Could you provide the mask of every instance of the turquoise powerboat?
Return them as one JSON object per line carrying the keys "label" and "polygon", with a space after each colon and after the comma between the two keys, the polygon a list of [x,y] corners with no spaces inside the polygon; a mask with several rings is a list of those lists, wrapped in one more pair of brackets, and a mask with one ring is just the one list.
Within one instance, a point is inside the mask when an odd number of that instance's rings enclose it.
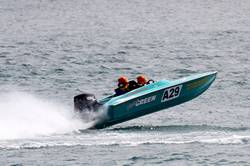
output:
{"label": "turquoise powerboat", "polygon": [[217,72],[208,72],[206,73],[198,74],[182,78],[175,80],[164,80],[158,81],[136,89],[129,92],[125,94],[118,96],[112,95],[105,98],[99,101],[97,101],[94,95],[90,94],[81,94],[74,97],[74,102],[75,110],[84,116],[86,112],[92,112],[103,116],[95,117],[95,122],[92,128],[100,129],[120,123],[133,119],[155,112],[171,107],[181,104],[194,98],[198,96],[208,89],[215,79]]}

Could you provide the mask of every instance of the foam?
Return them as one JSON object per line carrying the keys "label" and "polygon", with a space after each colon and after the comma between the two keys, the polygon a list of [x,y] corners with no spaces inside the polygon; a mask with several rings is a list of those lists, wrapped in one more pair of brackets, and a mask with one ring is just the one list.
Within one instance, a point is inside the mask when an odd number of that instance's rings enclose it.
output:
{"label": "foam", "polygon": [[0,140],[7,139],[11,139],[32,138],[37,136],[54,134],[57,133],[65,133],[73,131],[79,129],[83,129],[88,127],[88,125],[75,116],[72,110],[61,104],[42,99],[30,94],[17,92],[12,92],[5,94],[0,94]]}

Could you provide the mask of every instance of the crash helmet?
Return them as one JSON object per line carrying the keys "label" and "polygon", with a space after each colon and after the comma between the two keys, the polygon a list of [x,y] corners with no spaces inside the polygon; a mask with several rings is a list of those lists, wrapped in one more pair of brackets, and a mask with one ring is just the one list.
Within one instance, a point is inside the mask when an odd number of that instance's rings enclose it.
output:
{"label": "crash helmet", "polygon": [[137,78],[137,83],[141,85],[143,85],[147,84],[147,78],[143,75],[139,75]]}
{"label": "crash helmet", "polygon": [[128,78],[124,76],[120,76],[118,79],[118,83],[123,84],[124,85],[129,83]]}

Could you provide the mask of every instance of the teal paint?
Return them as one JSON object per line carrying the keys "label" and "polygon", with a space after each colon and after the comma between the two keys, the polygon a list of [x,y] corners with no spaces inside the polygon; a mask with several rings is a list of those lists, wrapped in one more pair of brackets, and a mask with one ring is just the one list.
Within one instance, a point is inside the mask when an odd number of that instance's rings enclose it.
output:
{"label": "teal paint", "polygon": [[100,103],[102,103],[107,107],[108,115],[106,119],[96,124],[95,128],[102,128],[123,122],[158,111],[181,104],[194,98],[198,96],[208,89],[211,84],[215,80],[217,72],[207,72],[209,73],[198,74],[171,81],[166,80],[162,80],[145,86],[134,90],[123,95],[115,97],[110,96],[101,100]]}

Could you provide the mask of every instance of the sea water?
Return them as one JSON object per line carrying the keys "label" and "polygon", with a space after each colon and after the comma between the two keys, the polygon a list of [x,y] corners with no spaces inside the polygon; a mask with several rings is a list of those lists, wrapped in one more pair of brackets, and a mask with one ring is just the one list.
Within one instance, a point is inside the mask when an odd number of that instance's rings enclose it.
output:
{"label": "sea water", "polygon": [[[231,0],[212,1],[184,0],[163,0],[153,1],[145,0],[135,1],[93,0],[75,0],[71,1],[61,0],[10,0],[6,1],[0,0],[0,165],[250,165],[250,85],[249,81],[250,75],[250,2],[246,0],[235,1]],[[202,72],[218,71],[217,79],[207,91],[196,99],[178,106],[101,130],[87,130],[90,124],[83,121],[73,113],[73,97],[84,92],[93,93],[99,99],[111,94],[117,85],[116,80],[121,75],[125,75],[134,80],[138,74],[145,74],[150,78],[156,80],[166,79],[171,80]]]}

